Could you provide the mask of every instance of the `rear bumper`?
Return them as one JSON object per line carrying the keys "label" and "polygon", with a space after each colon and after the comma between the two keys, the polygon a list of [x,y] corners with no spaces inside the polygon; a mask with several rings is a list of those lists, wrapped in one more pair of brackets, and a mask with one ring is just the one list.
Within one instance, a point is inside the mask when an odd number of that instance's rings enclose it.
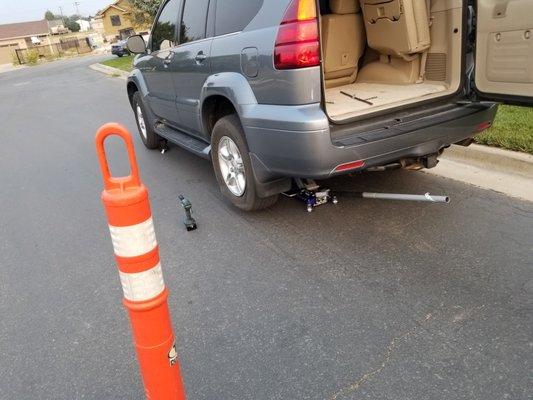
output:
{"label": "rear bumper", "polygon": [[423,117],[370,132],[357,132],[358,126],[353,123],[353,132],[348,128],[343,128],[343,136],[332,141],[329,122],[318,104],[291,107],[283,106],[253,105],[242,109],[242,120],[256,174],[259,179],[263,181],[282,176],[291,177],[322,179],[341,174],[334,171],[337,166],[354,161],[364,161],[364,168],[387,164],[403,158],[414,158],[436,153],[443,148],[475,135],[477,126],[485,122],[493,122],[497,109],[497,103],[472,103],[468,105],[454,105]]}

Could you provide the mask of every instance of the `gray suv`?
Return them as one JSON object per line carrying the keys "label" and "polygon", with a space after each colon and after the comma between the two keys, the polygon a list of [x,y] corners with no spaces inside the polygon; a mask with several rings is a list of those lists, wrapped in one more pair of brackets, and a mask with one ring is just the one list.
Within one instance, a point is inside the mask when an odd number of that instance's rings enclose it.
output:
{"label": "gray suv", "polygon": [[279,194],[291,189],[292,178],[320,179],[367,169],[379,170],[398,167],[415,169],[435,167],[439,154],[452,144],[469,145],[476,134],[492,125],[498,102],[531,105],[533,92],[533,0],[167,0],[161,5],[147,43],[139,36],[130,37],[128,49],[137,55],[126,87],[144,145],[151,149],[157,148],[162,140],[169,141],[211,161],[222,192],[235,206],[247,210],[261,209],[275,204]]}

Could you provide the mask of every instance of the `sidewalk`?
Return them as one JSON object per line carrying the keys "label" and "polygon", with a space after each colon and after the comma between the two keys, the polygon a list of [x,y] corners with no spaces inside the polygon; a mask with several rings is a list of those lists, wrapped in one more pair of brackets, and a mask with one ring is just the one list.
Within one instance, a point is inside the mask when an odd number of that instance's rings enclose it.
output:
{"label": "sidewalk", "polygon": [[493,190],[522,200],[533,201],[533,155],[480,145],[473,144],[469,147],[453,146],[443,152],[438,167],[423,172],[448,178],[470,184],[481,188]]}
{"label": "sidewalk", "polygon": [[27,67],[23,65],[15,66],[11,64],[0,64],[0,74],[3,73],[12,71],[25,68]]}

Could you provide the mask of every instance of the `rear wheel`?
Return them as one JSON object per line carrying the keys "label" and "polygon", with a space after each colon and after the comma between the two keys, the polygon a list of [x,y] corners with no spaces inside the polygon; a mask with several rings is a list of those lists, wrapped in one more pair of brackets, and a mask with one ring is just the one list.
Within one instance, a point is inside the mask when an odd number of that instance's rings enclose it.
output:
{"label": "rear wheel", "polygon": [[238,117],[235,114],[222,117],[215,125],[213,129],[212,140],[212,162],[216,177],[221,191],[224,195],[232,204],[241,209],[248,211],[264,209],[269,207],[276,203],[278,195],[262,198],[257,195],[257,183],[254,176],[248,149],[245,139],[243,130]]}
{"label": "rear wheel", "polygon": [[158,148],[160,139],[158,135],[154,132],[150,119],[143,102],[139,92],[135,92],[132,99],[132,104],[139,132],[144,145],[149,149],[154,149]]}

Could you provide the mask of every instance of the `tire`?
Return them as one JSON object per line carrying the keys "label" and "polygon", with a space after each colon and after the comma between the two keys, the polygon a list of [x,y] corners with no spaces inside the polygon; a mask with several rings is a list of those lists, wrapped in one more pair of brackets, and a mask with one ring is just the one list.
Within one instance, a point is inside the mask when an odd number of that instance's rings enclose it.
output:
{"label": "tire", "polygon": [[[155,149],[159,147],[160,138],[154,131],[152,126],[152,122],[149,116],[150,116],[142,100],[142,98],[139,92],[135,92],[132,98],[132,105],[139,133],[144,145],[149,149]],[[142,117],[142,120],[139,114],[139,110]]]}
{"label": "tire", "polygon": [[117,53],[117,55],[119,58],[123,57],[124,54],[122,53]]}
{"label": "tire", "polygon": [[[257,194],[257,183],[254,176],[248,148],[239,118],[234,114],[219,119],[216,123],[213,129],[211,144],[212,148],[211,157],[215,175],[222,193],[234,206],[246,211],[253,211],[267,208],[275,204],[278,199],[278,194],[261,199]],[[224,176],[232,175],[227,168],[233,168],[233,170],[244,171],[243,178],[239,173],[235,174],[241,178],[229,178],[230,184],[226,183]],[[223,154],[227,154],[226,149],[231,147],[234,151],[234,145],[240,154],[240,158],[231,156],[224,157]],[[227,167],[234,162],[239,167]]]}

